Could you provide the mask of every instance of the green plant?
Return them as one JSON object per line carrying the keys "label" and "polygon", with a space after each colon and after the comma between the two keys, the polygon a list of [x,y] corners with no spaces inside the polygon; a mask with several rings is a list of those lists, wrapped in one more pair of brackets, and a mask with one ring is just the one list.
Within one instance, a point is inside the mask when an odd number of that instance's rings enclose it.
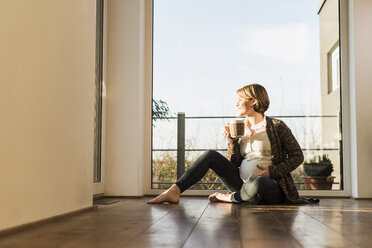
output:
{"label": "green plant", "polygon": [[326,154],[323,154],[323,156],[316,156],[304,162],[304,171],[306,175],[311,176],[330,176],[333,171],[333,165],[331,161]]}
{"label": "green plant", "polygon": [[[165,119],[169,121],[171,118],[173,114],[170,110],[169,106],[168,106],[167,102],[164,101],[160,99],[161,100],[154,100],[153,98],[152,103],[152,117],[155,123],[158,119]],[[153,126],[155,126],[154,123]]]}

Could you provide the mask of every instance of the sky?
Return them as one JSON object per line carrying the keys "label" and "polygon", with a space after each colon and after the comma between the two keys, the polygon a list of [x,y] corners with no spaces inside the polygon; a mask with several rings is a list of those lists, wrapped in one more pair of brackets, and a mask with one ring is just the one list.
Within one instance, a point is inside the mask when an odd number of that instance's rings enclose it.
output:
{"label": "sky", "polygon": [[[263,0],[259,1],[243,0],[154,0],[153,82],[153,98],[165,100],[173,113],[185,112],[186,116],[233,116],[237,114],[236,103],[237,99],[236,90],[250,83],[259,83],[267,89],[271,103],[266,115],[320,115],[320,110],[319,19],[317,14],[320,0]],[[209,120],[186,120],[186,133],[188,145],[196,144],[197,148],[212,148],[223,147],[224,141],[219,132],[228,121],[224,119],[213,119]],[[176,122],[155,122],[153,134],[154,148],[176,148]],[[312,125],[320,127],[320,121],[312,120]],[[293,122],[290,126],[296,126],[302,120],[297,120],[297,124]],[[317,138],[320,134],[314,131]]]}

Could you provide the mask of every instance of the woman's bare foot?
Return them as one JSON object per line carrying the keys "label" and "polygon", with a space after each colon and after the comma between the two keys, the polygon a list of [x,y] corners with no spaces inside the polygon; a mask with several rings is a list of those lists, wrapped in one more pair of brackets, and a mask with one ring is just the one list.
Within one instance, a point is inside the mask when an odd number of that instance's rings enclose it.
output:
{"label": "woman's bare foot", "polygon": [[225,194],[220,193],[216,192],[217,193],[212,194],[209,196],[209,200],[212,202],[226,202],[230,203],[232,202],[231,197],[232,194],[231,193]]}
{"label": "woman's bare foot", "polygon": [[219,200],[217,198],[217,194],[219,193],[215,192],[217,193],[214,193],[210,195],[209,196],[209,200],[212,202],[218,202]]}
{"label": "woman's bare foot", "polygon": [[177,204],[179,203],[180,193],[181,193],[179,188],[178,186],[174,184],[166,191],[162,193],[158,196],[151,200],[147,201],[147,204],[157,204],[165,202],[174,203],[172,204]]}

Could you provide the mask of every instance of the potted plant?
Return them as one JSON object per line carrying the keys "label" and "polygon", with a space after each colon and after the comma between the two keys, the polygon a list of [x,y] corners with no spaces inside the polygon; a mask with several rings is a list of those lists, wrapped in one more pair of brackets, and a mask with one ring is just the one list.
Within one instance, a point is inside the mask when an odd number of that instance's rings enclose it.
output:
{"label": "potted plant", "polygon": [[333,165],[331,161],[325,153],[323,156],[316,156],[309,160],[305,161],[303,165],[304,171],[306,175],[302,177],[306,190],[331,190],[334,179],[334,177],[330,175],[333,171]]}

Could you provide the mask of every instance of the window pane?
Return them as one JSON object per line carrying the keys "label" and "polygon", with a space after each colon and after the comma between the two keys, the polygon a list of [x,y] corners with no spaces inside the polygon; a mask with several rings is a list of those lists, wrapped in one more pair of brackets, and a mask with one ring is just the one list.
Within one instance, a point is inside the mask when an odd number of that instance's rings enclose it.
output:
{"label": "window pane", "polygon": [[[326,1],[320,10],[318,0],[251,1],[241,0],[227,1],[217,0],[154,0],[153,83],[153,100],[165,100],[174,116],[179,112],[184,112],[186,117],[185,126],[185,164],[191,161],[186,155],[188,150],[211,149],[218,149],[222,154],[227,147],[227,142],[222,136],[223,127],[236,116],[236,90],[247,84],[259,83],[267,89],[270,99],[270,107],[266,114],[284,120],[292,130],[304,151],[307,160],[327,153],[333,164],[335,181],[332,189],[341,189],[342,171],[340,165],[340,152],[341,142],[339,118],[340,108],[340,71],[338,42],[338,1]],[[177,118],[165,124],[156,121],[153,130],[153,149],[177,149]],[[302,164],[294,173],[294,177],[301,189],[304,172]],[[333,79],[336,86],[330,85]]]}

